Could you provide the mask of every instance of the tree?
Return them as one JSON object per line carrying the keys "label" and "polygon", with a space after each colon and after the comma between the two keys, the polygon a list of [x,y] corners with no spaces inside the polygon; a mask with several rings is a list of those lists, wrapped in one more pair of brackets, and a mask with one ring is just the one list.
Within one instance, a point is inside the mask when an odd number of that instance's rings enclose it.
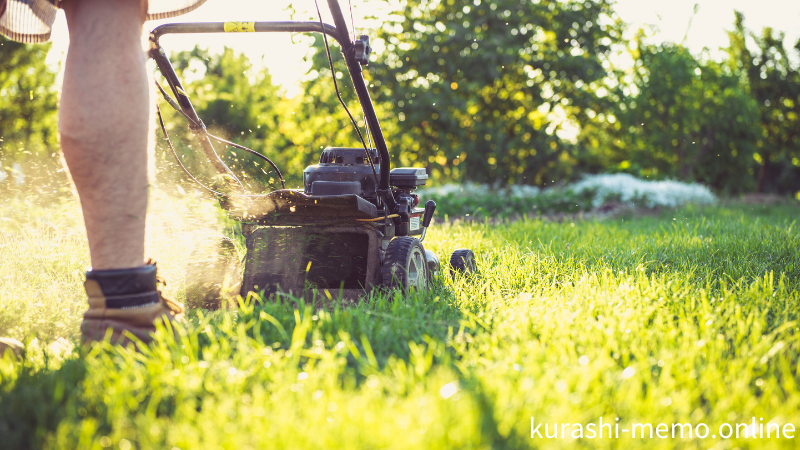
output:
{"label": "tree", "polygon": [[613,44],[619,41],[621,29],[608,1],[503,0],[462,2],[454,0],[408,0],[395,22],[387,23],[377,34],[388,50],[382,62],[368,70],[379,93],[376,100],[385,105],[401,138],[389,144],[406,152],[404,163],[430,164],[433,175],[454,179],[505,184],[517,183],[542,184],[573,176],[577,150],[560,130],[565,122],[582,122],[589,110],[603,110],[606,102],[596,94],[606,74],[603,63]]}
{"label": "tree", "polygon": [[640,176],[660,178],[665,177],[704,183],[716,189],[731,193],[739,192],[751,188],[752,163],[756,140],[759,133],[757,107],[742,83],[738,73],[725,64],[713,62],[707,58],[696,58],[682,45],[667,42],[657,45],[647,44],[641,31],[636,39],[632,55],[635,61],[631,85],[622,81],[613,96],[614,100],[613,118],[603,130],[613,136],[617,155],[617,168]]}
{"label": "tree", "polygon": [[[763,132],[757,143],[758,151],[754,154],[758,167],[756,185],[757,191],[793,192],[800,191],[800,67],[794,67],[783,42],[784,34],[776,35],[771,28],[765,28],[761,36],[748,32],[744,26],[744,15],[737,11],[734,30],[729,33],[731,44],[729,50],[733,64],[743,72],[751,94],[757,102],[760,112],[760,122]],[[747,35],[753,39],[757,47],[755,53],[749,49],[746,42]],[[795,47],[800,57],[800,40]]]}

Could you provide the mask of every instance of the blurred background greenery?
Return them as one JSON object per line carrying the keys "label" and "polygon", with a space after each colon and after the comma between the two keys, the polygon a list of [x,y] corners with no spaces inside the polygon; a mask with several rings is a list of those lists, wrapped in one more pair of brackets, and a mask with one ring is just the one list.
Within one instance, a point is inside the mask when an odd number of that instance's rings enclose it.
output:
{"label": "blurred background greenery", "polygon": [[[522,184],[543,187],[573,181],[585,174],[622,172],[649,179],[669,179],[703,183],[724,196],[755,192],[800,196],[800,42],[792,43],[768,27],[757,33],[747,29],[741,13],[731,25],[727,57],[712,57],[708,52],[693,54],[681,43],[652,43],[644,29],[630,39],[610,0],[524,2],[517,0],[474,2],[408,0],[371,36],[386,49],[364,70],[395,164],[427,167],[434,184],[477,182],[501,187]],[[279,165],[291,187],[299,187],[303,168],[315,162],[321,149],[328,146],[358,146],[358,138],[336,98],[321,36],[310,38],[309,70],[301,79],[302,93],[290,98],[265,69],[258,69],[242,54],[231,48],[217,55],[201,48],[173,53],[172,60],[199,114],[213,132],[267,154]],[[68,192],[58,158],[57,125],[57,75],[45,62],[47,46],[22,45],[2,39],[0,55],[0,190],[19,189],[20,173],[51,181],[35,184],[41,193]],[[210,175],[181,117],[163,107],[165,121],[183,161],[201,177]],[[224,158],[259,190],[274,185],[274,173],[250,156],[228,147]],[[362,128],[364,123],[337,47],[332,49],[335,71],[344,97]],[[159,182],[187,182],[158,136]]]}

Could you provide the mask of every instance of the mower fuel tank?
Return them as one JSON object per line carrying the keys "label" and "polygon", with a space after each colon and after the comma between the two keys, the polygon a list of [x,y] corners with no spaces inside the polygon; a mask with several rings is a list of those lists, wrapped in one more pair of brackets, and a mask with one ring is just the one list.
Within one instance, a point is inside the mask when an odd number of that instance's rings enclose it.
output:
{"label": "mower fuel tank", "polygon": [[[334,148],[328,147],[321,154],[319,164],[307,167],[304,172],[304,194],[312,196],[320,196],[354,194],[369,200],[377,199],[377,180],[380,180],[379,157],[375,149],[371,149],[367,152],[362,148]],[[372,166],[369,164],[372,159]]]}
{"label": "mower fuel tank", "polygon": [[310,195],[315,196],[338,195],[342,195],[353,194],[361,196],[363,191],[361,183],[354,181],[324,181],[318,180],[311,183]]}
{"label": "mower fuel tank", "polygon": [[404,167],[392,169],[390,173],[390,185],[402,189],[412,190],[424,185],[425,185],[428,177],[425,168]]}

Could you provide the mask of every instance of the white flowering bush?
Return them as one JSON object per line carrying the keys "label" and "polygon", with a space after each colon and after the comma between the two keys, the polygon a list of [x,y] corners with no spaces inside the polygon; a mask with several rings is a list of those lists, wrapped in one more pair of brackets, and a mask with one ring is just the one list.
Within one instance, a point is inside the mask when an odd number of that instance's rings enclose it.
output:
{"label": "white flowering bush", "polygon": [[433,188],[422,189],[417,192],[423,200],[434,199],[441,214],[454,215],[479,215],[502,216],[542,212],[574,212],[590,210],[609,202],[621,202],[633,207],[653,208],[664,207],[674,207],[689,203],[712,204],[717,200],[708,188],[699,184],[673,181],[652,181],[642,180],[628,174],[605,174],[585,176],[582,180],[565,186],[543,189],[534,186],[516,185],[504,188],[499,188],[484,184],[449,184]]}
{"label": "white flowering bush", "polygon": [[593,192],[592,207],[598,207],[609,201],[619,201],[630,205],[649,208],[664,207],[674,207],[689,203],[706,204],[713,204],[716,200],[714,194],[705,186],[695,183],[685,183],[671,180],[657,181],[648,181],[639,179],[629,174],[603,174],[587,176],[582,180],[567,187],[578,194],[585,192]]}
{"label": "white flowering bush", "polygon": [[465,197],[474,196],[480,196],[489,195],[492,189],[488,184],[467,183],[465,184],[447,184],[437,187],[418,190],[418,195],[429,198],[451,196],[461,196]]}
{"label": "white flowering bush", "polygon": [[524,198],[535,197],[539,195],[542,190],[538,187],[526,185],[514,185],[509,187],[507,192],[508,196],[515,198]]}

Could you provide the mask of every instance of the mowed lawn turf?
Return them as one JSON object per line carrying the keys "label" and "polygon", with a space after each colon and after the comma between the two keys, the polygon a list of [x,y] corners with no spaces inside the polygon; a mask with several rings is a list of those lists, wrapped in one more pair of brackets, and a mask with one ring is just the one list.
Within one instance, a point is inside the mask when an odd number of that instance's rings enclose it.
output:
{"label": "mowed lawn turf", "polygon": [[[8,355],[0,364],[0,448],[238,449],[319,448],[798,448],[800,421],[799,317],[800,245],[796,205],[758,206],[734,203],[715,207],[688,207],[600,220],[569,219],[559,222],[533,219],[502,223],[436,223],[424,243],[445,262],[454,248],[469,247],[476,251],[479,273],[452,277],[445,271],[428,293],[375,293],[358,306],[320,310],[301,304],[244,301],[240,307],[216,312],[189,310],[190,320],[176,339],[162,330],[156,343],[141,353],[108,346],[60,353],[46,347],[60,336],[77,341],[79,321],[86,304],[80,284],[88,259],[74,201],[38,208],[11,201],[0,208],[0,334],[26,341],[29,349],[21,362]],[[183,267],[196,241],[227,224],[207,201],[191,198],[174,199],[159,193],[151,207],[148,247],[168,281],[167,295],[183,300]]]}

